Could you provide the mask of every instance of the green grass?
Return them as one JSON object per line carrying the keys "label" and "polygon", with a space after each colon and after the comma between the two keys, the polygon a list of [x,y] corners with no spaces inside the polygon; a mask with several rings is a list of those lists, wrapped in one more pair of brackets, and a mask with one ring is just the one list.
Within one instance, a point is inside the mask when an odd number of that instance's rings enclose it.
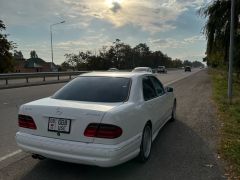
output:
{"label": "green grass", "polygon": [[240,83],[236,81],[236,76],[234,76],[233,93],[234,97],[231,105],[228,103],[227,94],[227,72],[222,70],[210,69],[209,72],[212,78],[213,90],[213,98],[215,102],[218,109],[218,116],[222,124],[221,129],[221,142],[219,150],[222,156],[228,164],[227,170],[230,175],[230,179],[234,178],[240,179]]}

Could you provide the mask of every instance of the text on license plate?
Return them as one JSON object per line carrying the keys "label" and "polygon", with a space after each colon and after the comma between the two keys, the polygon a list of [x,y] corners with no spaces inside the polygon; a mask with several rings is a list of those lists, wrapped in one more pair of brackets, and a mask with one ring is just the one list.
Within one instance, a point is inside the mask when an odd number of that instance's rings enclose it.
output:
{"label": "text on license plate", "polygon": [[54,118],[50,117],[48,123],[48,130],[51,131],[66,133],[70,133],[71,120],[69,119]]}

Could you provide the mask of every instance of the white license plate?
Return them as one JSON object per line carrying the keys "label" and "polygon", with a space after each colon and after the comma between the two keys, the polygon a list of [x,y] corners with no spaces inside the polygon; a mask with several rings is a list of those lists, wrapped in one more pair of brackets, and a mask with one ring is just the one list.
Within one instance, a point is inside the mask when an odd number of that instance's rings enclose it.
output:
{"label": "white license plate", "polygon": [[48,131],[58,132],[65,133],[70,133],[71,121],[70,119],[54,118],[50,117],[48,123]]}

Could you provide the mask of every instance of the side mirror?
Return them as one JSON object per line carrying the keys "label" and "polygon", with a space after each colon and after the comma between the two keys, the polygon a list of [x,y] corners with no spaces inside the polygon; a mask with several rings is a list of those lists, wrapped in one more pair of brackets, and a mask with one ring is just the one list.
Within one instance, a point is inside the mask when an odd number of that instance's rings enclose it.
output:
{"label": "side mirror", "polygon": [[166,87],[166,91],[169,92],[173,92],[173,88],[171,87]]}

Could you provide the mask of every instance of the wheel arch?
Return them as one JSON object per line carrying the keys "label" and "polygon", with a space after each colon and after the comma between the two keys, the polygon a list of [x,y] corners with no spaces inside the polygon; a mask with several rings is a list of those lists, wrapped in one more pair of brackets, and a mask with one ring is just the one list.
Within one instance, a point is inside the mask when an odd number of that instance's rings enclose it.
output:
{"label": "wheel arch", "polygon": [[[151,128],[152,130],[152,122],[153,121],[149,120],[145,123],[144,127],[146,127],[148,124]],[[144,129],[144,128],[143,127],[143,129]]]}

